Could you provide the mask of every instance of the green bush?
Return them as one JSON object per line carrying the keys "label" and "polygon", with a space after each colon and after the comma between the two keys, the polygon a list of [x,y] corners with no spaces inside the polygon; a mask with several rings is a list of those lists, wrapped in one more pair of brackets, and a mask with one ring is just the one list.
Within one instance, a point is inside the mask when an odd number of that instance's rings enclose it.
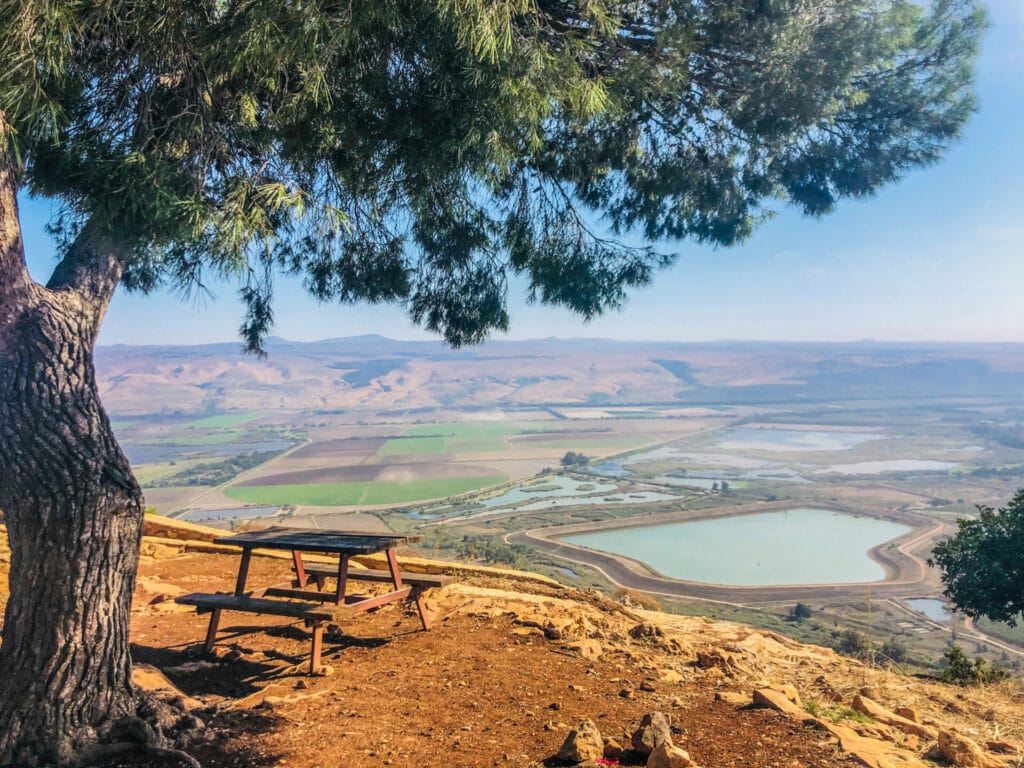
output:
{"label": "green bush", "polygon": [[941,679],[946,683],[964,686],[969,686],[995,682],[1005,679],[1009,675],[1006,669],[990,667],[982,657],[976,657],[972,662],[959,645],[952,645],[944,654],[945,665],[941,673]]}

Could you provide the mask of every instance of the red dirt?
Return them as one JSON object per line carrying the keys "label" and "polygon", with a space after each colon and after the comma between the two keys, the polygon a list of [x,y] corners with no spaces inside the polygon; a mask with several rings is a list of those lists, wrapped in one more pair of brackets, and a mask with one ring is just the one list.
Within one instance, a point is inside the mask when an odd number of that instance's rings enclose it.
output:
{"label": "red dirt", "polygon": [[379,438],[362,438],[338,439],[319,441],[301,447],[290,454],[290,458],[297,459],[307,459],[320,458],[328,456],[364,455],[369,456],[375,454],[384,444],[388,438],[383,437]]}
{"label": "red dirt", "polygon": [[[826,734],[793,723],[774,711],[740,708],[714,699],[722,678],[696,672],[684,683],[655,682],[653,693],[638,689],[648,674],[627,652],[610,648],[597,659],[586,660],[504,618],[483,619],[457,613],[439,621],[429,633],[421,631],[415,615],[396,605],[357,618],[325,643],[326,663],[334,668],[331,676],[310,678],[294,667],[308,660],[308,631],[279,619],[226,613],[219,639],[218,650],[235,652],[192,671],[180,666],[205,660],[198,647],[205,633],[206,618],[148,603],[164,584],[167,592],[231,590],[238,559],[229,556],[188,555],[141,565],[142,587],[133,616],[134,657],[161,668],[184,692],[219,708],[204,715],[211,740],[192,749],[206,768],[350,766],[422,766],[431,767],[524,766],[552,757],[571,728],[584,718],[593,719],[603,733],[624,743],[645,712],[666,710],[682,730],[675,739],[701,765],[714,768],[779,766],[830,767],[854,765]],[[252,585],[277,580],[287,573],[287,562],[256,558],[250,576]],[[279,697],[268,704],[238,700],[260,692]],[[631,699],[619,695],[625,688],[633,691]]]}

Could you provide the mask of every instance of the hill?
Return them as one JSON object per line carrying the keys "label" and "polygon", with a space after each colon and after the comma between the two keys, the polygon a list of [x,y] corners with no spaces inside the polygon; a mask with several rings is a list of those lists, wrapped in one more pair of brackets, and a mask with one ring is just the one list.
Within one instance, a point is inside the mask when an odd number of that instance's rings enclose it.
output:
{"label": "hill", "polygon": [[[472,566],[454,566],[458,582],[430,595],[429,608],[438,620],[430,632],[418,631],[415,617],[395,605],[361,617],[331,634],[325,648],[329,667],[318,678],[305,676],[306,631],[283,620],[232,616],[213,659],[198,653],[206,621],[171,598],[197,588],[230,590],[238,560],[204,541],[217,532],[151,520],[143,558],[133,612],[133,654],[139,664],[137,679],[172,704],[163,715],[207,768],[284,765],[301,768],[324,765],[473,767],[561,765],[554,758],[574,729],[589,720],[602,735],[609,759],[632,765],[923,767],[932,761],[989,768],[1017,765],[1024,736],[1024,712],[1017,683],[965,690],[848,660],[831,651],[733,623],[664,614],[564,587],[536,575]],[[662,764],[631,751],[633,733],[651,711],[667,715],[672,743],[689,755]],[[257,557],[251,571],[254,579],[276,578],[289,567],[279,558]],[[405,557],[403,568],[414,570],[454,569],[452,565]]]}
{"label": "hill", "polygon": [[340,409],[407,412],[423,408],[650,404],[654,403],[733,404],[879,399],[976,397],[1014,399],[1024,387],[1024,345],[890,344],[867,342],[844,344],[726,342],[687,344],[578,339],[491,342],[472,349],[453,350],[438,342],[397,341],[378,336],[363,336],[306,343],[270,339],[267,360],[241,356],[239,345],[104,347],[96,351],[97,372],[105,402],[112,413],[122,415],[225,412],[281,409],[328,412]]}

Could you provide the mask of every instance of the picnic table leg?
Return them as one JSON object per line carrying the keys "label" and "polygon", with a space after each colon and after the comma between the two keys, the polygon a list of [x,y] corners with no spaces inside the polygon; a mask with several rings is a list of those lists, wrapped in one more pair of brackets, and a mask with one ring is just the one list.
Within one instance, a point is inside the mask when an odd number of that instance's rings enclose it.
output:
{"label": "picnic table leg", "polygon": [[306,587],[308,583],[308,578],[304,566],[301,552],[297,550],[292,551],[294,567],[296,572],[296,579],[298,582],[298,587],[301,589]]}
{"label": "picnic table leg", "polygon": [[318,622],[312,626],[312,642],[310,668],[310,675],[317,674],[321,666],[324,625]]}
{"label": "picnic table leg", "polygon": [[244,594],[248,573],[252,552],[251,548],[245,548],[242,553],[239,570],[236,582],[235,595],[240,596]]}
{"label": "picnic table leg", "polygon": [[424,630],[429,630],[431,625],[431,621],[427,611],[423,595],[424,591],[423,587],[416,587],[413,593],[419,617]]}
{"label": "picnic table leg", "polygon": [[207,654],[212,653],[221,615],[221,609],[214,608],[211,612],[211,616],[205,641],[204,649]]}
{"label": "picnic table leg", "polygon": [[349,563],[349,556],[346,554],[341,554],[339,560],[336,593],[336,602],[339,606],[344,603],[347,587],[347,574]]}
{"label": "picnic table leg", "polygon": [[[431,622],[427,612],[423,596],[423,588],[416,586],[410,596],[415,600],[419,617],[424,630],[429,630]],[[394,546],[387,549],[386,556],[396,591],[403,588],[403,584]]]}
{"label": "picnic table leg", "polygon": [[394,547],[389,547],[386,552],[386,555],[390,572],[392,576],[395,588],[397,590],[401,589],[403,586],[401,575]]}

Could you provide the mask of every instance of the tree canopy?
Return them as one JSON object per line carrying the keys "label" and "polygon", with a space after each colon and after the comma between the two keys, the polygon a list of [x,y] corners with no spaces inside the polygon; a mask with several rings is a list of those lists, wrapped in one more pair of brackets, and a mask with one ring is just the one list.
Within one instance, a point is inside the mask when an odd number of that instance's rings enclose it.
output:
{"label": "tree canopy", "polygon": [[[159,740],[132,688],[128,629],[144,507],[142,493],[101,404],[92,360],[96,334],[116,286],[148,292],[162,285],[201,291],[212,274],[236,279],[247,310],[241,330],[247,348],[257,352],[273,321],[274,276],[294,273],[322,301],[393,302],[453,345],[473,343],[508,325],[507,296],[512,277],[525,282],[531,298],[591,317],[622,304],[630,287],[645,284],[674,258],[645,243],[687,239],[726,247],[743,240],[780,205],[791,204],[811,215],[827,214],[843,198],[863,196],[940,156],[972,112],[971,67],[984,18],[971,0],[619,0],[114,0],[0,0],[0,499],[12,551],[0,667],[0,763],[25,766],[79,763],[91,744],[131,732]],[[17,204],[23,190],[55,201],[58,262],[47,285],[37,284],[27,269]]]}
{"label": "tree canopy", "polygon": [[905,0],[567,0],[386,0],[365,4],[193,0],[174,2],[5,2],[2,16],[0,106],[29,190],[61,201],[67,249],[84,230],[115,245],[127,287],[148,291],[163,283],[200,289],[209,273],[238,277],[248,313],[242,333],[253,350],[272,324],[273,275],[297,273],[320,300],[400,302],[412,318],[458,346],[508,326],[506,303],[510,275],[523,276],[533,300],[568,307],[588,318],[623,304],[628,287],[645,284],[674,257],[649,247],[627,248],[617,238],[632,231],[648,241],[683,239],[728,246],[745,238],[783,202],[814,215],[830,212],[840,198],[863,196],[938,157],[972,112],[971,65],[983,19],[973,0],[935,0],[929,9]]}
{"label": "tree canopy", "polygon": [[1024,490],[1018,490],[1007,506],[997,510],[986,506],[978,506],[978,518],[958,520],[958,533],[935,546],[929,564],[936,565],[941,569],[945,593],[961,611],[974,618],[985,617],[1015,626],[1024,610],[1024,560],[1020,557],[1024,549]]}

